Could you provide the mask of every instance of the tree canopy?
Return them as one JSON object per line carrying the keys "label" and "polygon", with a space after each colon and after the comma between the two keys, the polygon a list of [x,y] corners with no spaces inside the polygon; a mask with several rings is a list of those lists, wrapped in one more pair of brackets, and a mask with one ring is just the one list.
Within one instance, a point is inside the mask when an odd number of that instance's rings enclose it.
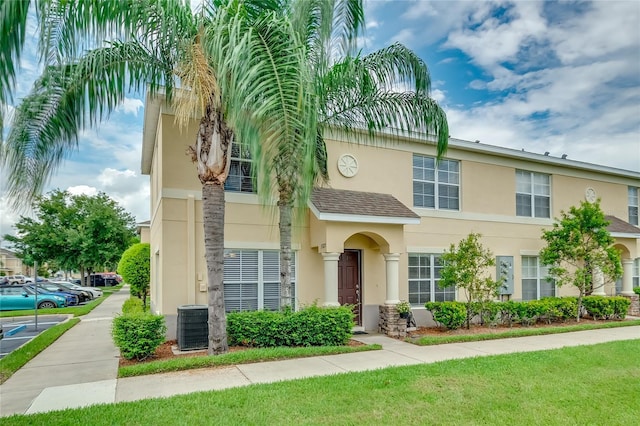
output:
{"label": "tree canopy", "polygon": [[78,270],[87,269],[91,270],[114,269],[123,252],[135,239],[135,219],[113,200],[102,192],[94,196],[82,195],[72,195],[65,191],[55,190],[46,195],[37,197],[34,206],[34,218],[21,216],[15,227],[18,235],[4,235],[5,239],[12,243],[17,255],[28,264],[32,265],[34,259],[41,264],[46,262],[63,270]]}
{"label": "tree canopy", "polygon": [[[598,199],[594,204],[583,200],[579,206],[571,206],[568,212],[562,211],[560,219],[555,220],[552,229],[543,231],[542,238],[548,244],[540,253],[541,262],[550,266],[549,272],[559,286],[571,285],[577,288],[579,292],[577,321],[579,321],[583,297],[592,293],[598,286],[602,286],[607,282],[612,282],[622,275],[622,269],[619,251],[613,247],[614,239],[607,230],[609,223],[605,218]],[[598,282],[594,281],[596,276],[601,277]]]}

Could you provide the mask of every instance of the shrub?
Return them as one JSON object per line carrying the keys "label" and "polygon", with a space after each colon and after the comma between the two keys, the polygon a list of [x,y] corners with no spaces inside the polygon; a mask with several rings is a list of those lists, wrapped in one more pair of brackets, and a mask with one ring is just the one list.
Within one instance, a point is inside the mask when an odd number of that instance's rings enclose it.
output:
{"label": "shrub", "polygon": [[633,290],[635,293],[636,294],[640,295],[640,287],[635,287]]}
{"label": "shrub", "polygon": [[613,305],[608,302],[607,298],[600,296],[596,296],[592,295],[590,296],[585,296],[583,299],[583,305],[588,313],[592,316],[594,320],[608,318],[613,315],[614,312]]}
{"label": "shrub", "polygon": [[144,310],[144,306],[142,300],[136,297],[131,297],[125,301],[122,307],[122,313],[127,314],[142,313]]}
{"label": "shrub", "polygon": [[130,285],[132,295],[136,296],[142,299],[144,307],[146,303],[146,297],[149,290],[150,276],[150,247],[149,243],[139,243],[131,246],[123,253],[118,265],[118,273],[122,276],[124,281]]}
{"label": "shrub", "polygon": [[446,327],[448,329],[457,329],[465,323],[467,316],[467,312],[466,305],[460,302],[452,301],[447,302],[429,302],[425,303],[425,308],[431,312],[435,321]]}
{"label": "shrub", "polygon": [[154,354],[159,345],[163,343],[165,339],[166,327],[163,316],[146,313],[129,313],[116,316],[113,321],[112,335],[115,343],[119,348],[124,359],[132,359],[143,360]]}
{"label": "shrub", "polygon": [[614,318],[619,319],[624,319],[628,312],[631,302],[628,298],[621,296],[617,296],[615,297],[611,297],[610,300],[614,307]]}
{"label": "shrub", "polygon": [[352,335],[353,319],[353,311],[351,306],[329,307],[319,307],[314,305],[295,312],[288,309],[281,311],[258,311],[231,313],[227,315],[227,334],[230,345],[239,345],[259,347],[298,346],[336,346],[346,344]]}
{"label": "shrub", "polygon": [[501,314],[501,309],[500,302],[496,302],[488,300],[490,301],[476,302],[472,304],[472,316],[478,316],[482,325],[496,326],[500,321]]}
{"label": "shrub", "polygon": [[544,310],[541,314],[540,319],[545,319],[549,324],[555,321],[564,321],[570,318],[575,318],[577,314],[577,298],[573,297],[558,298],[554,297],[547,297],[540,300]]}

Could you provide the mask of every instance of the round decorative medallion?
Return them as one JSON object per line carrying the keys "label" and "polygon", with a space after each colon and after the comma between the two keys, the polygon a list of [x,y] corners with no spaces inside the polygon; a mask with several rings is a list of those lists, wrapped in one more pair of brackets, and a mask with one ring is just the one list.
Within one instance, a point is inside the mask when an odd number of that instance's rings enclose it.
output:
{"label": "round decorative medallion", "polygon": [[585,198],[588,202],[593,203],[595,202],[597,197],[596,192],[593,188],[589,187],[585,190]]}
{"label": "round decorative medallion", "polygon": [[358,163],[356,159],[353,155],[349,154],[344,154],[338,159],[337,166],[339,171],[343,176],[348,178],[352,177],[356,175],[358,171]]}

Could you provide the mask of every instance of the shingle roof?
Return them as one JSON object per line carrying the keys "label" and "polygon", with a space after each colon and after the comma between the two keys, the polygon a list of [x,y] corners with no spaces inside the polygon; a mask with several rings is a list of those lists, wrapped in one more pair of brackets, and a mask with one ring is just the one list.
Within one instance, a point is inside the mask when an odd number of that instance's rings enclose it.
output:
{"label": "shingle roof", "polygon": [[344,215],[395,218],[419,219],[418,215],[390,194],[386,194],[334,189],[330,188],[316,188],[312,191],[311,200],[312,205],[321,213]]}
{"label": "shingle roof", "polygon": [[605,219],[611,223],[607,226],[607,230],[611,233],[619,233],[636,234],[640,234],[640,228],[630,224],[623,220],[611,215],[605,215]]}

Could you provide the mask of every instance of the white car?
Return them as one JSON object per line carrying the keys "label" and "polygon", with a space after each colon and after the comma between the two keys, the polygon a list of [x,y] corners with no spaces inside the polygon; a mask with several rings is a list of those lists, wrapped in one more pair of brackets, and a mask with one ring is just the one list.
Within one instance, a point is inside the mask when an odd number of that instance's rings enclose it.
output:
{"label": "white car", "polygon": [[55,281],[52,283],[57,284],[62,284],[67,287],[77,290],[84,291],[91,293],[93,299],[100,297],[103,295],[103,291],[101,289],[94,287],[86,287],[65,281]]}
{"label": "white car", "polygon": [[11,275],[6,277],[8,281],[9,284],[12,285],[25,284],[28,280],[32,281],[33,280],[23,275]]}

